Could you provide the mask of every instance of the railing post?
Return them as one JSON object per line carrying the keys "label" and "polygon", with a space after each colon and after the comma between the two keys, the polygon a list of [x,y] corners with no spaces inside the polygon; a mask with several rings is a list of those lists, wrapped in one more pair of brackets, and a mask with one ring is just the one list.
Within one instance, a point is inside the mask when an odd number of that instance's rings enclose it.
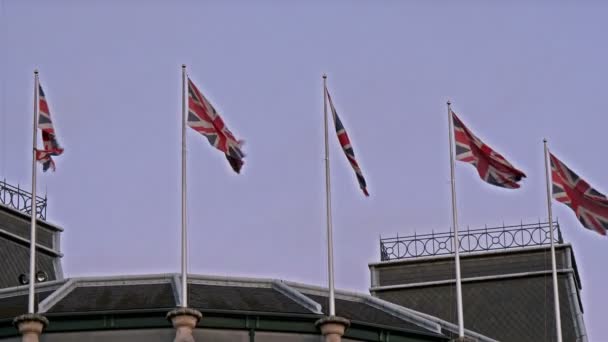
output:
{"label": "railing post", "polygon": [[382,239],[380,233],[379,236],[379,249],[381,256],[381,261],[385,261],[384,255],[383,244]]}
{"label": "railing post", "polygon": [[[542,235],[541,244],[542,244],[546,243],[547,239],[547,232],[549,231],[545,231],[546,226],[540,228]],[[550,230],[551,228],[551,223],[548,223],[548,226]],[[539,221],[539,227],[541,224],[539,219]]]}
{"label": "railing post", "polygon": [[[471,252],[471,228],[467,223],[467,241],[468,251]],[[464,237],[463,238],[464,240]],[[464,252],[464,249],[463,250]]]}
{"label": "railing post", "polygon": [[414,236],[414,244],[415,254],[416,258],[418,256],[417,247],[417,238],[416,231],[415,229]]}
{"label": "railing post", "polygon": [[397,232],[397,237],[396,241],[397,245],[397,259],[400,258],[401,254],[400,253],[400,242],[398,233]]}
{"label": "railing post", "polygon": [[503,243],[504,249],[505,249],[509,248],[507,246],[505,225],[504,226],[504,222],[503,220],[502,227]]}
{"label": "railing post", "polygon": [[483,226],[485,227],[485,235],[484,233],[485,237],[486,243],[486,248],[489,248],[488,239],[489,234],[488,231],[487,225]]}
{"label": "railing post", "polygon": [[[20,206],[20,196],[21,198],[20,193],[21,193],[20,189],[20,185],[18,183],[17,185],[17,202],[16,209],[19,210]],[[24,207],[26,206],[25,204]],[[26,211],[27,213],[27,210]]]}

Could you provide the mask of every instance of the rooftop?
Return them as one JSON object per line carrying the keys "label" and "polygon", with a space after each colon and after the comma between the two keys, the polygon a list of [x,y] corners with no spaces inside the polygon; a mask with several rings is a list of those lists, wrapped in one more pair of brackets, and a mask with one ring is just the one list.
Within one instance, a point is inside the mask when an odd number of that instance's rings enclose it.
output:
{"label": "rooftop", "polygon": [[[37,284],[38,310],[53,322],[47,332],[91,329],[111,329],[145,327],[169,327],[169,323],[163,318],[166,312],[180,305],[181,278],[176,274],[72,278]],[[201,311],[206,318],[201,321],[201,325],[229,324],[225,321],[228,317],[246,322],[251,319],[266,321],[300,322],[297,329],[314,329],[313,322],[327,314],[328,292],[326,288],[274,279],[264,279],[191,275],[188,284],[189,305]],[[336,310],[339,315],[350,320],[352,324],[349,332],[352,338],[361,338],[366,334],[388,333],[392,336],[408,336],[431,341],[445,341],[457,331],[457,327],[452,323],[396,305],[369,295],[344,291],[336,291]],[[27,298],[27,286],[20,286],[0,290],[0,338],[14,336],[16,331],[11,324],[12,319],[25,311]],[[466,332],[480,341],[494,341],[472,331]]]}

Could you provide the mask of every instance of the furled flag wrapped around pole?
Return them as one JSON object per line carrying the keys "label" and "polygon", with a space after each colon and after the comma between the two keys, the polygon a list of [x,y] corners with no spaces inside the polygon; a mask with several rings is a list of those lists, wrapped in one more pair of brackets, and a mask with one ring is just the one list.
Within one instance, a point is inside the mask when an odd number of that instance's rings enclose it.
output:
{"label": "furled flag wrapped around pole", "polygon": [[60,146],[57,140],[50,113],[49,107],[47,102],[41,85],[38,86],[39,98],[39,105],[38,126],[42,133],[43,149],[36,149],[36,160],[43,165],[43,171],[47,171],[49,168],[54,171],[55,169],[55,165],[52,156],[58,156],[62,154],[64,150]]}
{"label": "furled flag wrapped around pole", "polygon": [[192,81],[188,77],[188,113],[187,124],[193,129],[206,137],[211,145],[224,153],[230,165],[235,172],[239,173],[244,163],[243,159],[245,156],[241,149],[243,142],[236,139],[215,109],[197,88]]}
{"label": "furled flag wrapped around pole", "polygon": [[361,189],[365,196],[369,196],[367,189],[367,185],[361,169],[356,159],[355,158],[355,154],[348,135],[338,115],[331,98],[329,92],[326,87],[325,90],[332,114],[335,126],[336,133],[341,146],[344,152],[356,175],[357,180]]}
{"label": "furled flag wrapped around pole", "polygon": [[527,176],[511,164],[501,155],[484,143],[469,130],[453,111],[450,110],[453,120],[455,140],[456,156],[456,160],[472,164],[477,168],[480,177],[485,181],[496,186],[507,188],[520,188],[518,182]]}
{"label": "furled flag wrapped around pole", "polygon": [[551,153],[550,154],[552,188],[553,198],[569,206],[575,213],[578,219],[585,228],[592,230],[602,235],[606,235],[606,230],[608,230],[608,198],[603,194],[591,187],[586,181],[581,178]]}

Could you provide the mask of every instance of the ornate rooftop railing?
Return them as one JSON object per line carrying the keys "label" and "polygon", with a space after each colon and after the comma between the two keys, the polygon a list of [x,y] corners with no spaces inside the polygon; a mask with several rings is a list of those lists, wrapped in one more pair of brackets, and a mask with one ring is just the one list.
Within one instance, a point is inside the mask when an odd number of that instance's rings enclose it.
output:
{"label": "ornate rooftop railing", "polygon": [[[539,223],[533,224],[525,224],[488,228],[459,230],[460,252],[465,253],[482,251],[499,250],[532,246],[550,245],[550,223]],[[428,234],[415,234],[411,236],[386,238],[380,238],[381,261],[400,259],[453,254],[454,250],[453,244],[454,240],[453,233],[434,233]],[[554,242],[559,243],[563,242],[558,222],[553,222]]]}
{"label": "ornate rooftop railing", "polygon": [[[0,182],[0,203],[6,206],[25,213],[31,216],[32,210],[32,194],[23,189],[18,186],[16,187],[7,183],[5,180]],[[36,217],[40,219],[46,220],[47,197],[36,196]]]}

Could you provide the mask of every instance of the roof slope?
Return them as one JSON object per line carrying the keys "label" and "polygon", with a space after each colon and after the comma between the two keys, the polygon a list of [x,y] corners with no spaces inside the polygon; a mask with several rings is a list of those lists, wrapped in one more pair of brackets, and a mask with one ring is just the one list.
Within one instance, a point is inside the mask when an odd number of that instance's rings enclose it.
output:
{"label": "roof slope", "polygon": [[[19,279],[20,274],[29,274],[30,217],[29,216],[0,204],[0,271],[0,289],[9,287],[20,286]],[[62,255],[59,250],[59,236],[61,229],[38,219],[37,228],[37,254],[36,252],[37,263],[36,267],[37,271],[44,271],[47,275],[47,280],[54,280],[63,278],[61,268],[60,259]]]}
{"label": "roof slope", "polygon": [[[76,278],[39,285],[40,297],[39,311],[53,321],[82,316],[91,317],[96,314],[131,315],[151,314],[162,318],[167,311],[179,305],[181,283],[177,274],[162,274],[156,275]],[[271,279],[259,279],[190,275],[188,287],[190,306],[203,312],[206,317],[220,314],[229,316],[253,314],[266,317],[283,317],[287,319],[305,319],[311,322],[306,325],[314,330],[314,321],[326,315],[327,289],[323,288]],[[368,295],[336,291],[337,314],[351,320],[353,329],[380,329],[396,334],[407,334],[424,337],[424,340],[447,340],[446,327],[432,319]],[[0,336],[3,322],[7,323],[19,313],[19,307],[25,308],[26,286],[0,290],[0,308],[7,307],[12,309],[0,310]]]}

